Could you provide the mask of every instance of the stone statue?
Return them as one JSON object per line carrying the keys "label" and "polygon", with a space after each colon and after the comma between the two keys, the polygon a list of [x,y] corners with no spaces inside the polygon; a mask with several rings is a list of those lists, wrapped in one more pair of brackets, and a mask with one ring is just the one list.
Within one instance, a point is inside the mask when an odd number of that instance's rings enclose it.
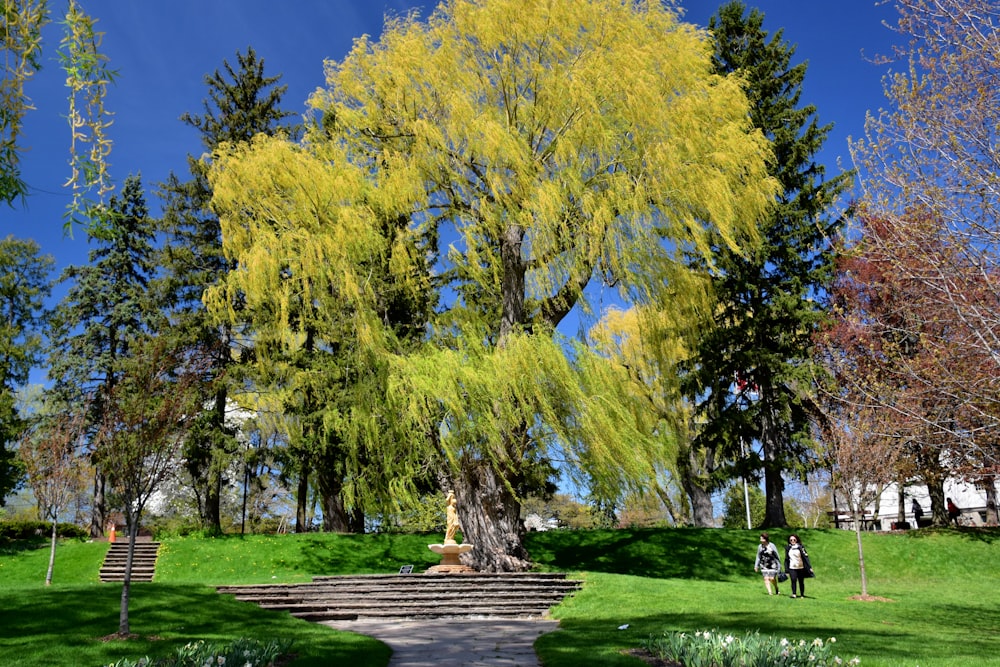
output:
{"label": "stone statue", "polygon": [[455,544],[454,537],[457,529],[460,527],[457,510],[457,500],[453,491],[449,491],[447,498],[446,517],[446,521],[445,544]]}
{"label": "stone statue", "polygon": [[442,556],[441,563],[427,569],[427,573],[443,574],[475,572],[473,568],[460,562],[460,555],[468,553],[475,547],[471,544],[458,544],[455,539],[455,532],[460,529],[457,508],[457,500],[453,491],[449,491],[447,495],[446,516],[446,528],[444,544],[433,544],[428,546],[431,551]]}

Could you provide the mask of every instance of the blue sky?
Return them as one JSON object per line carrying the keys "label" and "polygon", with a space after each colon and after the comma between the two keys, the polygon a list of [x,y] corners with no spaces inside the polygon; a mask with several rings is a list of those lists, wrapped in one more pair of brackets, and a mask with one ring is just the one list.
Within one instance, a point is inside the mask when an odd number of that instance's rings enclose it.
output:
{"label": "blue sky", "polygon": [[[265,62],[265,74],[281,76],[288,89],[283,103],[286,110],[303,111],[306,97],[323,83],[323,60],[343,58],[357,35],[380,35],[384,12],[398,13],[417,6],[425,16],[433,7],[432,3],[385,0],[173,0],[166,2],[106,0],[80,0],[85,11],[98,18],[98,29],[104,32],[103,50],[119,76],[106,105],[114,114],[111,174],[119,186],[128,174],[141,173],[151,207],[156,210],[155,186],[173,171],[186,178],[185,156],[202,152],[198,132],[178,121],[183,112],[201,113],[207,90],[202,79],[251,45]],[[809,61],[802,102],[816,104],[821,122],[834,122],[834,129],[819,159],[835,174],[839,159],[849,168],[848,138],[861,136],[866,111],[884,106],[881,80],[886,71],[863,57],[888,52],[896,36],[883,23],[896,21],[893,6],[871,0],[761,0],[745,4],[763,10],[768,31],[784,28],[786,41],[797,45],[796,61]],[[28,113],[22,144],[31,149],[23,156],[23,175],[30,187],[27,203],[0,209],[0,234],[35,239],[60,267],[85,262],[88,246],[81,230],[70,239],[64,235],[62,217],[70,197],[63,184],[68,175],[69,130],[65,121],[66,93],[56,54],[61,27],[54,21],[45,32],[44,68],[27,88],[37,109]],[[716,0],[687,0],[680,3],[687,21],[703,26],[721,3]],[[49,0],[56,17],[64,7],[62,0]]]}

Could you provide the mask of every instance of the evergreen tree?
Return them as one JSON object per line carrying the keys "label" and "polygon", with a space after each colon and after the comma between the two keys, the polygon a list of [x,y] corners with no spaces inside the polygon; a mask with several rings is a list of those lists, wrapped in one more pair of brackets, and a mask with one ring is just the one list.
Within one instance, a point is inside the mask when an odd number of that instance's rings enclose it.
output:
{"label": "evergreen tree", "polygon": [[[239,346],[231,326],[220,325],[208,317],[202,303],[202,296],[206,288],[219,282],[232,267],[223,254],[219,221],[209,208],[212,192],[206,177],[207,163],[189,155],[188,162],[191,178],[183,182],[173,173],[162,186],[160,194],[164,201],[163,230],[168,236],[161,259],[166,274],[159,286],[168,305],[170,325],[185,345],[210,353],[214,361],[207,370],[203,387],[207,409],[190,430],[183,456],[194,484],[202,522],[211,530],[221,533],[221,497],[226,473],[238,451],[232,427],[226,425],[227,410],[233,407],[226,383],[219,381],[231,370],[235,360],[234,349]],[[222,142],[248,142],[257,134],[295,133],[295,128],[283,128],[282,123],[294,114],[280,109],[281,99],[288,87],[276,85],[281,77],[264,76],[264,64],[251,47],[245,54],[237,53],[237,67],[224,62],[224,73],[218,70],[204,78],[209,91],[203,115],[185,114],[180,119],[199,131],[203,148],[210,153]]]}
{"label": "evergreen tree", "polygon": [[[715,37],[714,67],[719,74],[738,73],[746,79],[753,124],[771,140],[775,158],[768,169],[783,187],[777,201],[760,228],[763,244],[745,255],[717,242],[712,283],[718,303],[711,322],[698,336],[684,391],[697,405],[706,425],[696,438],[695,446],[713,459],[718,454],[739,462],[733,474],[763,473],[767,504],[763,526],[786,526],[783,504],[783,472],[804,470],[809,460],[809,429],[812,401],[811,337],[826,315],[818,298],[832,278],[832,255],[829,239],[841,222],[829,217],[832,206],[848,184],[849,172],[824,181],[825,168],[814,160],[832,126],[818,124],[815,106],[799,104],[807,64],[790,65],[795,49],[784,40],[781,29],[771,36],[762,28],[764,15],[756,9],[748,13],[740,1],[723,6],[708,24]],[[749,453],[751,442],[760,446],[760,460],[742,454],[744,443]],[[698,259],[694,264],[708,273],[708,265]]]}
{"label": "evergreen tree", "polygon": [[[160,305],[149,288],[155,269],[155,224],[149,217],[140,177],[131,175],[125,181],[120,195],[112,197],[99,235],[89,238],[97,246],[88,253],[89,265],[67,267],[59,281],[70,284],[66,294],[54,311],[48,353],[53,390],[60,399],[71,405],[89,405],[88,425],[93,426],[100,422],[106,405],[106,398],[120,376],[122,363],[129,358],[133,341],[141,334],[155,327],[161,315]],[[91,534],[96,537],[102,535],[106,520],[104,489],[104,473],[98,468],[95,481]]]}
{"label": "evergreen tree", "polygon": [[16,402],[16,390],[28,382],[30,370],[38,360],[42,350],[41,323],[44,301],[50,293],[50,274],[53,263],[52,257],[39,255],[39,246],[34,241],[16,239],[10,236],[0,242],[0,350],[0,506],[4,506],[5,495],[17,486],[21,475],[12,446],[19,438],[26,426],[18,412]]}

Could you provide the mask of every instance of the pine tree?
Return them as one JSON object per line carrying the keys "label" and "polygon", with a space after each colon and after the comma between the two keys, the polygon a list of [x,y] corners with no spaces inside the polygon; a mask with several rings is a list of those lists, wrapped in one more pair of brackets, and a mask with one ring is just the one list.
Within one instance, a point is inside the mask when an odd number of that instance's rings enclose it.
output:
{"label": "pine tree", "polygon": [[[53,390],[59,398],[69,404],[88,405],[91,412],[87,422],[92,426],[100,422],[106,404],[105,399],[119,378],[122,363],[129,358],[133,341],[141,334],[155,327],[161,312],[160,305],[149,288],[155,269],[155,226],[149,215],[140,177],[132,175],[125,180],[120,195],[111,198],[99,235],[90,238],[97,246],[88,253],[89,265],[67,267],[59,281],[71,284],[53,314],[48,354]],[[102,536],[105,524],[104,474],[98,469],[95,484],[91,535]]]}
{"label": "pine tree", "polygon": [[[233,427],[226,424],[227,412],[232,406],[227,385],[220,381],[232,367],[237,356],[233,352],[239,345],[230,326],[220,325],[207,315],[202,303],[202,296],[206,288],[219,282],[233,266],[223,255],[220,223],[209,207],[212,191],[206,177],[207,163],[189,155],[190,180],[182,181],[172,173],[160,189],[164,202],[163,226],[167,239],[161,259],[166,275],[159,285],[168,305],[170,326],[185,344],[209,352],[214,360],[204,376],[205,404],[210,406],[189,433],[184,454],[188,470],[194,482],[202,521],[211,530],[221,533],[221,497],[226,472],[237,453]],[[294,114],[280,109],[281,99],[288,87],[276,85],[281,78],[264,76],[264,63],[251,47],[245,54],[237,53],[237,67],[224,62],[224,73],[217,70],[204,78],[209,91],[202,115],[186,113],[180,119],[200,132],[203,148],[210,152],[223,142],[248,142],[257,134],[295,133],[296,129],[283,127],[282,123]]]}
{"label": "pine tree", "polygon": [[[749,254],[736,253],[721,242],[717,244],[713,288],[718,302],[712,322],[699,334],[684,392],[695,401],[707,424],[695,440],[695,447],[713,455],[717,453],[738,462],[734,474],[764,474],[766,501],[765,526],[785,526],[782,473],[808,465],[811,404],[811,336],[826,315],[819,297],[832,277],[832,254],[829,239],[841,222],[830,218],[831,208],[848,184],[849,172],[824,181],[825,168],[814,160],[832,126],[818,124],[816,106],[801,104],[801,89],[808,65],[790,65],[796,49],[785,41],[781,29],[770,36],[763,28],[764,15],[756,9],[747,13],[743,2],[730,2],[708,24],[715,37],[714,71],[721,74],[738,73],[746,79],[752,122],[771,140],[775,158],[769,169],[783,189],[761,228],[762,244]],[[741,454],[741,444],[758,443],[762,455],[758,461]],[[707,273],[707,264],[694,263]]]}

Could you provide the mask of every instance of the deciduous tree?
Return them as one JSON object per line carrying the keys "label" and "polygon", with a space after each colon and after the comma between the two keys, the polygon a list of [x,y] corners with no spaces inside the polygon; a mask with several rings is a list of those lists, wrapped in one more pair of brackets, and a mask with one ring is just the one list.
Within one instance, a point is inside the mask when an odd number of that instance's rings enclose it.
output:
{"label": "deciduous tree", "polygon": [[943,443],[953,448],[948,461],[961,465],[968,480],[994,480],[1000,469],[998,391],[1000,336],[998,262],[1000,255],[1000,190],[997,183],[998,149],[995,130],[1000,124],[1000,89],[995,85],[1000,48],[1000,8],[990,0],[900,0],[897,29],[903,43],[883,60],[899,66],[884,80],[888,106],[868,119],[865,138],[854,145],[854,157],[861,170],[863,193],[860,209],[865,220],[876,219],[890,232],[864,238],[888,264],[887,272],[913,284],[920,300],[910,306],[915,316],[907,320],[875,322],[876,326],[895,329],[897,338],[918,342],[923,350],[917,362],[899,366],[898,384],[923,392],[924,401],[892,405],[894,412],[920,422]]}
{"label": "deciduous tree", "polygon": [[[377,284],[369,280],[370,257],[391,255],[390,268],[418,293],[422,279],[412,237],[429,241],[443,297],[431,344],[419,354],[393,357],[389,392],[407,436],[387,458],[403,473],[392,485],[400,489],[427,457],[448,463],[441,476],[456,491],[466,540],[476,544],[471,564],[482,570],[518,570],[527,567],[518,497],[557,451],[567,470],[585,469],[598,497],[616,495],[622,486],[648,481],[662,457],[627,375],[579,347],[569,352],[555,330],[573,308],[586,309],[585,290],[600,281],[639,301],[649,301],[682,274],[681,252],[709,255],[714,238],[734,246],[754,243],[756,222],[774,197],[776,185],[765,172],[770,146],[748,123],[748,103],[738,79],[712,73],[709,38],[658,3],[587,0],[570,3],[453,0],[442,5],[424,22],[412,15],[389,21],[379,42],[360,37],[344,61],[327,63],[327,86],[311,97],[316,123],[302,147],[269,140],[220,153],[212,178],[227,252],[243,266],[230,290],[242,289],[250,308],[266,303],[280,314],[292,292],[321,300],[327,292],[352,309],[358,355],[383,355],[396,347],[390,329],[381,324]],[[406,220],[395,239],[378,234],[378,220]]]}
{"label": "deciduous tree", "polygon": [[81,444],[86,434],[86,409],[39,416],[26,432],[20,443],[18,454],[24,465],[29,485],[39,506],[42,516],[52,522],[49,562],[45,580],[46,586],[51,585],[55,560],[59,517],[84,490],[91,473],[89,463],[81,457]]}
{"label": "deciduous tree", "polygon": [[181,446],[196,414],[201,410],[200,386],[206,359],[191,354],[166,337],[152,338],[139,337],[131,341],[134,354],[122,360],[116,382],[105,395],[99,426],[94,438],[94,461],[105,472],[110,487],[125,518],[129,542],[121,600],[118,635],[126,638],[130,633],[129,614],[131,575],[135,544],[146,503],[166,478],[175,473],[180,459]]}

